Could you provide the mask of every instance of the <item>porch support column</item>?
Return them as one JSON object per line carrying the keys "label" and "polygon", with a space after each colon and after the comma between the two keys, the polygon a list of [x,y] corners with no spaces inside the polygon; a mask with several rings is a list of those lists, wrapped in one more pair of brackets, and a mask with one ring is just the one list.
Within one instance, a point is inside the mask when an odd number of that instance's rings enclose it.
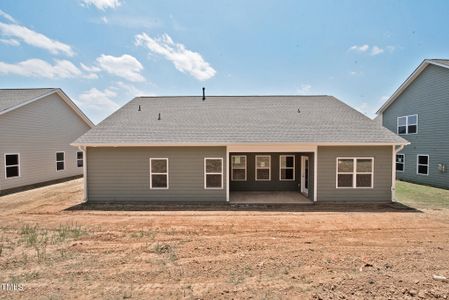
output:
{"label": "porch support column", "polygon": [[230,184],[229,177],[230,179],[229,168],[229,146],[226,146],[226,157],[225,162],[226,160],[226,172],[223,173],[226,174],[226,201],[229,202],[230,200]]}
{"label": "porch support column", "polygon": [[79,146],[78,149],[83,152],[83,172],[84,190],[84,201],[86,201],[88,200],[87,187],[87,146]]}
{"label": "porch support column", "polygon": [[318,150],[318,146],[315,146],[314,155],[314,183],[313,187],[314,191],[313,200],[315,203],[317,200],[317,175],[318,169],[317,171]]}

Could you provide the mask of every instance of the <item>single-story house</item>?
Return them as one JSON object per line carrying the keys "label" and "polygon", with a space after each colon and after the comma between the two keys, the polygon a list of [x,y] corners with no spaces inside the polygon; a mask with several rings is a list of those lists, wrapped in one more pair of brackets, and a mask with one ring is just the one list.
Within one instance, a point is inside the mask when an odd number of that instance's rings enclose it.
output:
{"label": "single-story house", "polygon": [[83,175],[83,152],[76,147],[70,145],[72,141],[95,126],[62,90],[57,88],[37,88],[35,89],[0,89],[0,195],[30,187],[49,183],[64,179]]}
{"label": "single-story house", "polygon": [[408,142],[332,96],[208,96],[153,97],[137,97],[72,143],[85,151],[86,201],[91,202],[167,202],[171,201],[190,202],[233,202],[234,195],[255,192],[259,195],[266,193],[294,193],[310,202],[338,201],[389,202],[394,198],[396,151]]}

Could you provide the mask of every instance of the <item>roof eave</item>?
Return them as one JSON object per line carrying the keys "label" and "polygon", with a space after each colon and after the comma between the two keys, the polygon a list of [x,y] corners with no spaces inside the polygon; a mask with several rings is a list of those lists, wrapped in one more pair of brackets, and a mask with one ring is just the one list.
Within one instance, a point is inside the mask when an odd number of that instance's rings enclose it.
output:
{"label": "roof eave", "polygon": [[70,144],[71,146],[78,147],[156,147],[167,146],[165,147],[194,146],[224,146],[247,145],[305,145],[328,146],[384,146],[407,145],[411,143],[405,140],[401,142],[386,142],[364,143],[338,142],[330,142],[308,143],[290,143],[274,142],[270,143],[266,142],[254,143],[191,143],[126,143],[98,143],[76,142]]}

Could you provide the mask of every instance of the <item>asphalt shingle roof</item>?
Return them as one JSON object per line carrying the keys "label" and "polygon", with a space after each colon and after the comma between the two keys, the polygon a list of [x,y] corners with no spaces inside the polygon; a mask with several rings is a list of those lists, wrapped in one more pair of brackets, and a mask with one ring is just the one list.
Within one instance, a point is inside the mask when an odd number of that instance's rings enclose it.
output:
{"label": "asphalt shingle roof", "polygon": [[35,89],[0,89],[0,112],[11,108],[46,94],[56,89],[50,88],[37,88]]}
{"label": "asphalt shingle roof", "polygon": [[[331,96],[208,96],[204,102],[201,97],[183,97],[139,97],[132,100],[74,142],[75,145],[121,145],[130,144],[134,145],[163,144],[233,144],[256,143],[393,143],[402,144],[406,141],[349,106]],[[142,111],[138,111],[140,105]]]}

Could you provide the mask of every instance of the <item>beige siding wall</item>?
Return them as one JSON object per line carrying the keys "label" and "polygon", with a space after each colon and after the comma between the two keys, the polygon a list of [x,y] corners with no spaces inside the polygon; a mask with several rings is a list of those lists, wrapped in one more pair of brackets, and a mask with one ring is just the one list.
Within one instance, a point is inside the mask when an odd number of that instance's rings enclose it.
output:
{"label": "beige siding wall", "polygon": [[[328,147],[320,146],[318,149],[317,197],[317,201],[338,201],[383,202],[391,201],[392,197],[391,187],[392,185],[392,146],[370,146],[350,147],[336,146]],[[374,183],[372,189],[336,189],[336,163],[337,157],[374,157]]]}
{"label": "beige siding wall", "polygon": [[[0,190],[8,189],[82,174],[83,170],[76,165],[76,154],[77,148],[70,146],[70,143],[90,129],[88,125],[55,93],[47,97],[0,116]],[[20,178],[5,178],[4,153],[20,153]],[[56,151],[65,151],[65,171],[56,171]]]}
{"label": "beige siding wall", "polygon": [[[226,147],[119,147],[115,148],[103,147],[88,147],[87,152],[87,196],[89,202],[140,201],[226,201]],[[223,157],[224,180],[223,189],[219,190],[204,190],[204,157]],[[169,158],[169,190],[151,190],[149,184],[149,158]]]}

